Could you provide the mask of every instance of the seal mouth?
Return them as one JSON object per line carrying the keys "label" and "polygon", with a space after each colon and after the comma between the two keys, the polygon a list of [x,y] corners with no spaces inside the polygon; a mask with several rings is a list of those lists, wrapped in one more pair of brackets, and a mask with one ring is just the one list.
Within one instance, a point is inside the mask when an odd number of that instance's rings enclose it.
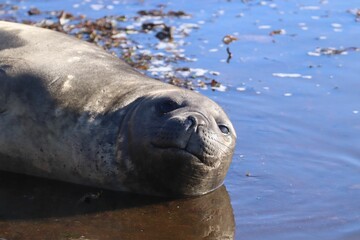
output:
{"label": "seal mouth", "polygon": [[177,155],[179,155],[179,158],[188,160],[201,165],[210,169],[212,169],[216,168],[216,166],[210,165],[208,164],[199,157],[196,155],[190,152],[185,148],[171,147],[163,147],[156,145],[152,143],[151,146],[157,149],[160,149],[164,151],[168,151],[174,153],[176,152]]}

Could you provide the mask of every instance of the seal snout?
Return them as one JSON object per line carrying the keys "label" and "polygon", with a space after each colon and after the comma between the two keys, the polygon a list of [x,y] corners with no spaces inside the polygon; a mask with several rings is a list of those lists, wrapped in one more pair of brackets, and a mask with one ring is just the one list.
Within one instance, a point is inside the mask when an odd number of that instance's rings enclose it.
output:
{"label": "seal snout", "polygon": [[221,150],[223,146],[218,146],[220,141],[220,137],[218,131],[214,130],[214,124],[206,117],[201,113],[195,112],[191,112],[188,116],[184,122],[184,126],[186,130],[186,132],[191,133],[189,137],[188,141],[184,150],[191,154],[195,156],[204,164],[208,166],[214,167],[218,165],[221,159],[220,156]]}

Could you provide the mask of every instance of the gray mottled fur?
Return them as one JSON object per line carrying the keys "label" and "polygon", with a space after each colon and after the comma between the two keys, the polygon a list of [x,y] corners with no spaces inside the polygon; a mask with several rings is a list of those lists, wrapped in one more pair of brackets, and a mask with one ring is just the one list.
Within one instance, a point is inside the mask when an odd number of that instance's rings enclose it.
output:
{"label": "gray mottled fur", "polygon": [[[235,133],[225,114],[216,104],[201,95],[153,80],[140,74],[114,56],[93,45],[57,32],[14,23],[0,22],[0,169],[112,189],[139,192],[151,194],[165,194],[195,195],[207,192],[221,184],[231,159],[235,140]],[[152,170],[152,166],[158,164],[163,165],[163,158],[167,153],[157,153],[155,148],[146,153],[150,145],[144,142],[149,134],[158,134],[154,132],[136,132],[131,129],[151,129],[152,122],[147,122],[148,111],[154,110],[150,105],[140,111],[139,108],[155,99],[168,95],[177,96],[177,102],[191,99],[189,108],[194,109],[199,103],[214,106],[213,111],[219,111],[232,132],[231,140],[220,152],[228,159],[220,170],[196,163],[201,171],[192,173],[196,180],[181,186],[182,179],[174,179],[177,185],[171,186],[168,179],[152,182],[151,171],[160,176],[167,168],[156,168]],[[184,115],[177,120],[182,127],[187,118],[179,109],[178,115]],[[200,178],[207,178],[208,186],[200,187],[195,185],[202,184]],[[151,167],[142,170],[142,160],[152,164]],[[180,165],[184,172],[193,167]],[[212,174],[207,176],[208,171],[203,169],[211,169]],[[164,190],[155,185],[165,185]],[[173,187],[183,190],[173,190]],[[217,180],[213,181],[215,175]]]}

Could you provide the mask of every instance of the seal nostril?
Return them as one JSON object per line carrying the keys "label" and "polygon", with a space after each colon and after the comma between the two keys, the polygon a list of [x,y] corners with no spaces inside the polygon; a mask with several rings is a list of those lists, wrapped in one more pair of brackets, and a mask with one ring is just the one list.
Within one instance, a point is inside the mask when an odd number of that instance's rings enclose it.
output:
{"label": "seal nostril", "polygon": [[196,120],[193,116],[189,116],[185,121],[185,125],[186,129],[187,130],[191,128],[196,126]]}

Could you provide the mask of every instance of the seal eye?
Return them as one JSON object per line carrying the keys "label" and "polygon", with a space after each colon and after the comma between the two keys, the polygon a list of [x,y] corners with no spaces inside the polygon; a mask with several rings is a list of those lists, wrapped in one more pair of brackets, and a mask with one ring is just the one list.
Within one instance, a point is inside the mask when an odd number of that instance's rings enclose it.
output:
{"label": "seal eye", "polygon": [[171,100],[165,100],[167,101],[163,101],[158,104],[158,110],[160,114],[165,114],[170,112],[178,108],[179,108],[178,102],[177,104],[175,101]]}
{"label": "seal eye", "polygon": [[221,124],[217,126],[219,127],[219,128],[222,133],[228,135],[230,132],[229,128],[226,126],[222,124]]}

